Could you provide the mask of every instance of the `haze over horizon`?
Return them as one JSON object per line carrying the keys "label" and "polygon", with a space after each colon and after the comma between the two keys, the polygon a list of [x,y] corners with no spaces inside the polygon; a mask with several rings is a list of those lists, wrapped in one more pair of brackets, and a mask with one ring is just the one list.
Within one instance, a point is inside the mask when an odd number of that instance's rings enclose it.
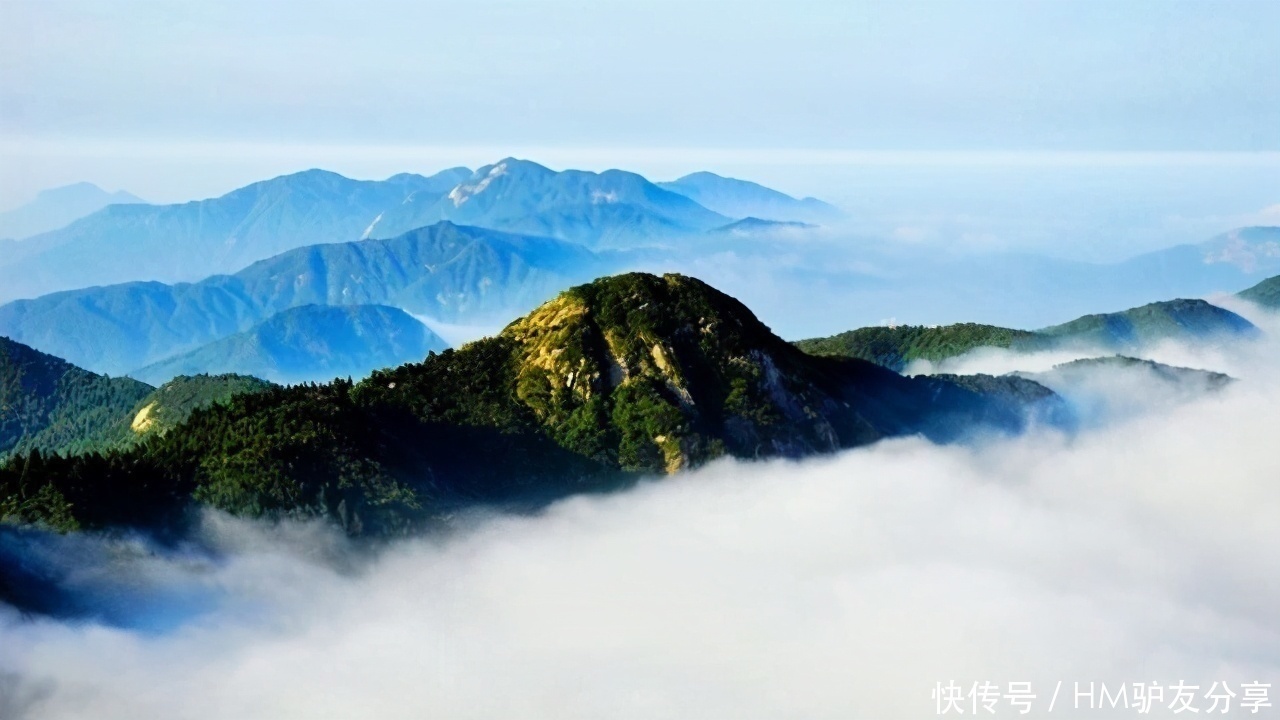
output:
{"label": "haze over horizon", "polygon": [[[336,3],[204,4],[10,0],[0,11],[0,135],[0,207],[13,207],[46,187],[86,180],[165,203],[215,195],[263,177],[319,166],[363,177],[489,162],[510,154],[583,170],[623,166],[664,180],[699,169],[747,175],[795,194],[816,194],[831,182],[801,169],[833,165],[860,167],[1029,163],[1151,164],[1265,167],[1280,187],[1280,51],[1258,27],[1280,27],[1280,6],[1269,2],[1078,4],[1037,2],[966,5],[938,2],[849,5],[810,3],[805,13],[786,3],[752,1],[727,14],[711,3],[602,4],[564,1],[534,5],[506,2],[410,5],[383,0],[354,7]],[[1255,185],[1258,178],[1225,176],[1236,187]]]}

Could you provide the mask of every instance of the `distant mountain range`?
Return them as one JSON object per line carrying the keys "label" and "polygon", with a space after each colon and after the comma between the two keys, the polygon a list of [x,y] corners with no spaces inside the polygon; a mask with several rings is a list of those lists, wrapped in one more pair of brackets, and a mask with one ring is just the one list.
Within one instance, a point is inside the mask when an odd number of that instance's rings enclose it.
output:
{"label": "distant mountain range", "polygon": [[82,182],[41,191],[34,200],[20,207],[0,213],[0,239],[21,239],[60,228],[112,204],[137,204],[146,202],[126,191],[108,192],[91,183]]}
{"label": "distant mountain range", "polygon": [[[353,535],[397,535],[477,505],[532,508],[568,494],[622,487],[644,474],[670,473],[721,457],[799,456],[857,446],[888,437],[920,434],[939,441],[958,440],[976,432],[1019,433],[1054,395],[1032,382],[1016,379],[964,384],[936,378],[907,378],[862,360],[808,356],[773,334],[741,303],[690,277],[634,273],[573,287],[492,337],[372,376],[366,381],[264,388],[190,414],[186,422],[127,449],[67,458],[15,457],[0,465],[0,517],[11,523],[39,522],[60,529],[180,524],[193,503],[248,516],[315,516],[328,518]],[[155,410],[142,405],[129,423],[142,429]]]}
{"label": "distant mountain range", "polygon": [[42,295],[54,291],[139,280],[186,281],[239,270],[251,263],[300,246],[362,239],[380,214],[420,194],[438,196],[448,192],[468,171],[458,168],[427,177],[402,173],[383,181],[355,181],[330,172],[313,170],[255,183],[217,198],[174,205],[110,205],[63,228],[25,239],[15,251],[0,258],[0,301]]}
{"label": "distant mountain range", "polygon": [[[634,173],[614,169],[599,173],[575,170],[554,171],[531,161],[509,158],[475,171],[456,167],[429,177],[405,173],[380,181],[353,180],[331,172],[311,170],[254,183],[217,198],[172,205],[111,205],[56,224],[20,243],[8,244],[0,255],[0,302],[72,289],[134,281],[183,282],[238,271],[255,262],[298,247],[373,238],[388,238],[443,221],[521,234],[555,238],[601,249],[682,243],[747,216],[790,221],[826,214],[828,206],[809,198],[801,202],[754,184],[708,174],[691,176],[671,184],[681,191],[667,190]],[[729,217],[706,208],[684,193],[698,194],[751,212]]]}
{"label": "distant mountain range", "polygon": [[131,373],[133,377],[156,385],[178,376],[231,373],[252,376],[278,383],[322,382],[341,377],[361,379],[374,370],[423,360],[429,352],[443,350],[449,346],[419,321],[399,309],[380,305],[329,306],[307,305],[282,311],[250,329],[212,342],[200,348]]}
{"label": "distant mountain range", "polygon": [[194,284],[131,283],[64,292],[0,306],[0,333],[95,371],[121,375],[196,349],[211,342],[247,330],[284,310],[303,305],[387,305],[445,322],[489,322],[530,308],[567,286],[607,272],[609,263],[580,246],[547,238],[527,237],[443,223],[389,239],[319,245],[293,250],[254,264],[232,276],[215,276]]}
{"label": "distant mountain range", "polygon": [[372,230],[372,237],[387,237],[444,220],[462,224],[577,242],[592,247],[623,247],[666,241],[728,224],[733,218],[713,212],[683,195],[663,189],[634,173],[614,169],[599,173],[578,170],[554,171],[531,161],[508,158],[479,169],[443,197],[418,196],[387,211]]}
{"label": "distant mountain range", "polygon": [[659,187],[682,195],[713,211],[732,218],[753,218],[784,222],[822,223],[838,219],[841,214],[836,208],[820,200],[809,197],[798,199],[753,182],[730,178],[704,171],[686,175],[674,181],[656,183]]}
{"label": "distant mountain range", "polygon": [[1262,278],[1280,274],[1280,227],[1257,226],[1238,228],[1216,236],[1202,243],[1178,246],[1140,255],[1117,265],[1116,280],[1128,280],[1137,284],[1145,290],[1166,297],[1181,295],[1199,295],[1248,285]]}
{"label": "distant mountain range", "polygon": [[784,233],[802,231],[812,229],[817,226],[808,223],[793,221],[783,221],[767,220],[755,217],[747,217],[708,231],[712,234],[746,237],[775,236]]}
{"label": "distant mountain range", "polygon": [[1167,339],[1201,341],[1225,338],[1250,337],[1259,330],[1243,317],[1202,300],[1179,299],[1154,303],[1115,313],[1088,315],[1069,322],[1035,331],[1029,331],[970,323],[933,327],[911,326],[876,326],[857,329],[829,337],[802,340],[795,343],[800,349],[813,354],[861,358],[901,372],[914,360],[940,361],[961,355],[981,347],[1003,348],[1019,351],[1032,351],[1063,347],[1080,347],[1110,351],[1131,351],[1141,346]]}
{"label": "distant mountain range", "polygon": [[[634,269],[684,272],[702,277],[761,309],[761,316],[788,338],[828,336],[847,328],[879,324],[889,319],[915,325],[975,322],[1004,327],[1037,328],[1075,317],[1177,297],[1201,297],[1240,291],[1280,272],[1271,255],[1280,245],[1280,228],[1240,228],[1195,245],[1180,246],[1111,264],[1079,262],[1026,253],[952,251],[934,246],[918,246],[828,232],[805,232],[801,243],[789,236],[709,238],[702,247],[682,249]],[[1250,262],[1219,262],[1225,247],[1236,247],[1236,257],[1253,258]]]}

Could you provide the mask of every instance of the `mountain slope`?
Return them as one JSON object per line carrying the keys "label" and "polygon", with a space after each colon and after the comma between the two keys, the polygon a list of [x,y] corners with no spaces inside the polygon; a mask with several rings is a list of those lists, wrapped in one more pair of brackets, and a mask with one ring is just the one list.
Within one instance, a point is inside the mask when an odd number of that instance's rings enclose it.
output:
{"label": "mountain slope", "polygon": [[616,247],[671,238],[725,225],[730,219],[711,211],[684,196],[660,188],[639,175],[614,169],[600,173],[572,170],[557,172],[530,161],[508,158],[478,170],[440,199],[415,198],[388,211],[374,230],[374,237],[386,237],[444,220],[510,232],[559,238],[595,247]]}
{"label": "mountain slope", "polygon": [[1250,288],[1238,293],[1240,297],[1258,304],[1264,307],[1275,308],[1280,308],[1280,275],[1265,280]]}
{"label": "mountain slope", "polygon": [[1032,332],[972,323],[964,323],[939,327],[905,326],[874,326],[848,331],[834,336],[797,341],[795,345],[806,353],[860,358],[900,372],[910,361],[921,359],[935,362],[963,354],[979,347],[991,347],[1021,349],[1035,349],[1040,339]]}
{"label": "mountain slope", "polygon": [[705,207],[728,217],[741,218],[753,217],[767,220],[817,222],[834,220],[841,214],[835,207],[814,198],[797,199],[753,182],[724,177],[706,171],[689,174],[674,181],[656,183],[660,187],[685,196]]}
{"label": "mountain slope", "polygon": [[1217,338],[1257,334],[1257,328],[1237,314],[1198,299],[1178,299],[1154,303],[1116,313],[1088,315],[1067,323],[1038,330],[1038,335],[1064,343],[1095,345],[1110,349],[1125,349],[1152,342],[1169,339],[1203,340]]}
{"label": "mountain slope", "polygon": [[447,344],[420,322],[399,309],[378,305],[331,306],[305,305],[280,312],[249,330],[226,337],[185,354],[143,368],[130,375],[151,383],[161,383],[178,376],[205,374],[235,374],[252,376],[279,383],[327,381],[336,377],[363,377],[373,370],[422,359],[430,352],[446,349]]}
{"label": "mountain slope", "polygon": [[933,327],[912,326],[866,327],[823,338],[800,340],[794,345],[811,354],[861,358],[901,372],[914,360],[942,361],[981,347],[1003,348],[1018,351],[1034,351],[1066,346],[1093,347],[1112,351],[1131,350],[1142,345],[1163,340],[1202,341],[1256,335],[1257,328],[1239,315],[1201,300],[1180,299],[1154,303],[1116,313],[1087,315],[1066,323],[1034,331],[1029,331],[970,323]]}
{"label": "mountain slope", "polygon": [[38,450],[45,452],[75,452],[108,445],[127,428],[130,410],[154,388],[130,378],[110,378],[92,373],[4,337],[0,337],[0,455]]}
{"label": "mountain slope", "polygon": [[190,376],[178,376],[162,384],[138,402],[129,413],[129,432],[123,439],[125,445],[152,435],[161,435],[186,422],[194,411],[212,406],[226,404],[233,397],[240,394],[262,392],[274,386],[270,383],[256,377],[232,374],[212,375],[203,374]]}
{"label": "mountain slope", "polygon": [[[531,508],[567,494],[616,488],[643,473],[666,473],[725,455],[742,457],[795,456],[861,445],[884,437],[918,433],[943,441],[986,430],[1019,431],[1028,421],[1027,409],[1004,390],[994,397],[938,378],[906,378],[866,361],[808,356],[774,335],[739,302],[690,277],[633,274],[607,278],[571,289],[508,326],[502,333],[371,377],[364,382],[268,389],[192,415],[186,424],[125,453],[38,462],[17,458],[0,467],[0,515],[21,523],[42,520],[67,528],[173,521],[192,500],[243,515],[324,515],[354,534],[395,534],[481,503]],[[39,490],[19,496],[19,481]]]}
{"label": "mountain slope", "polygon": [[110,193],[91,183],[82,182],[71,185],[41,191],[33,201],[17,208],[0,213],[0,239],[21,239],[57,229],[112,204],[134,204],[145,203],[141,199],[125,191]]}
{"label": "mountain slope", "polygon": [[63,228],[22,241],[20,251],[0,260],[0,301],[41,295],[58,290],[139,280],[186,281],[241,269],[252,262],[307,244],[361,240],[382,213],[412,197],[444,193],[455,184],[461,169],[454,169],[429,178],[415,175],[398,175],[384,181],[357,181],[327,171],[311,170],[255,183],[217,198],[174,205],[111,205]]}
{"label": "mountain slope", "polygon": [[133,283],[65,292],[0,306],[0,333],[94,370],[122,374],[250,328],[282,310],[306,304],[353,305],[385,304],[445,322],[483,323],[529,309],[566,286],[600,274],[606,264],[585,248],[551,239],[519,236],[444,223],[388,239],[313,246],[293,250],[253,265],[232,276],[216,276],[194,284]]}

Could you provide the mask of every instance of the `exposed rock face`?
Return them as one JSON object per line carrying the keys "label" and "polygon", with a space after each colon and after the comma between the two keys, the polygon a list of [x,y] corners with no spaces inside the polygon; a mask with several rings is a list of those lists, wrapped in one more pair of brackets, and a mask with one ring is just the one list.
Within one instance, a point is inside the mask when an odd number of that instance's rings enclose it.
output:
{"label": "exposed rock face", "polygon": [[809,406],[822,403],[804,378],[795,376],[794,353],[738,302],[689,277],[631,274],[575,288],[508,327],[502,334],[518,343],[516,394],[550,430],[591,420],[612,430],[605,449],[623,468],[674,471],[726,453],[749,456],[835,449],[837,444],[829,423]]}

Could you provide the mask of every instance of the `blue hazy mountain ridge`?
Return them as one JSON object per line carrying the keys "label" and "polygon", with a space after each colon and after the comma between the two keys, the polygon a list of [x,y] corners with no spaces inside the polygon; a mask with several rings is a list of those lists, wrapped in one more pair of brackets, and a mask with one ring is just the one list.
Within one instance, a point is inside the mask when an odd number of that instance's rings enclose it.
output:
{"label": "blue hazy mountain ridge", "polygon": [[[1129,417],[1148,415],[1223,389],[1234,381],[1230,376],[1212,371],[1167,365],[1144,359],[1116,355],[1080,359],[1056,365],[1046,372],[1016,372],[1002,377],[1019,377],[1030,380],[1050,389],[1065,401],[1079,425],[1096,427]],[[1128,391],[1123,393],[1114,392],[1115,387],[1124,387]]]}
{"label": "blue hazy mountain ridge", "polygon": [[113,204],[139,204],[145,201],[126,191],[108,192],[88,181],[41,191],[34,200],[19,207],[0,213],[0,239],[22,239],[66,226],[72,222]]}
{"label": "blue hazy mountain ridge", "polygon": [[800,338],[832,335],[852,327],[876,325],[891,319],[902,325],[941,325],[970,322],[1017,328],[1044,327],[1074,318],[1176,297],[1203,297],[1240,291],[1280,272],[1280,227],[1250,227],[1225,232],[1202,243],[1176,246],[1107,265],[1023,252],[977,252],[932,245],[895,242],[880,238],[839,235],[826,231],[804,231],[804,243],[793,242],[789,233],[778,237],[714,233],[696,247],[671,248],[665,258],[648,258],[640,270],[675,270],[698,275],[760,309],[762,317],[786,337]]}
{"label": "blue hazy mountain ridge", "polygon": [[712,211],[683,195],[663,189],[638,174],[613,169],[599,173],[576,170],[555,171],[530,161],[510,158],[482,167],[441,198],[416,197],[387,212],[373,230],[373,237],[387,237],[443,220],[517,233],[553,237],[595,247],[631,247],[698,233],[725,225],[734,219]]}
{"label": "blue hazy mountain ridge", "polygon": [[789,221],[769,220],[750,216],[713,229],[707,232],[713,234],[736,236],[766,236],[812,229],[818,226],[813,224],[797,221]]}
{"label": "blue hazy mountain ridge", "polygon": [[300,246],[362,239],[381,213],[414,197],[442,195],[470,172],[457,167],[429,177],[402,173],[382,181],[353,180],[327,171],[311,170],[254,183],[217,198],[172,205],[110,205],[63,228],[25,239],[16,250],[0,256],[0,301],[43,295],[55,291],[139,280],[194,281],[213,274],[235,272],[252,263]]}
{"label": "blue hazy mountain ridge", "polygon": [[477,324],[506,319],[537,305],[565,287],[609,272],[609,261],[576,244],[442,223],[392,238],[310,246],[289,251],[254,264],[233,275],[218,275],[196,283],[136,282],[64,292],[0,305],[0,333],[98,372],[122,374],[195,349],[220,338],[246,330],[286,308],[311,304],[332,305],[383,304],[444,322]]}
{"label": "blue hazy mountain ridge", "polygon": [[656,183],[659,187],[682,195],[715,212],[734,218],[758,218],[762,220],[816,222],[831,221],[839,218],[841,214],[834,206],[812,197],[799,199],[753,182],[721,176],[710,172],[702,171],[686,175],[676,180]]}
{"label": "blue hazy mountain ridge", "polygon": [[422,323],[400,309],[381,305],[326,306],[305,305],[280,312],[247,331],[234,334],[177,357],[154,364],[130,374],[138,379],[156,386],[178,376],[207,374],[214,375],[231,373],[256,377],[279,383],[323,382],[339,377],[361,379],[374,370],[420,361],[430,352],[444,350],[449,346]]}
{"label": "blue hazy mountain ridge", "polygon": [[1154,292],[1164,292],[1164,296],[1205,294],[1216,291],[1241,289],[1280,272],[1280,227],[1268,226],[1241,227],[1221,234],[1202,243],[1177,246],[1136,256],[1117,265],[1120,274],[1140,282]]}

